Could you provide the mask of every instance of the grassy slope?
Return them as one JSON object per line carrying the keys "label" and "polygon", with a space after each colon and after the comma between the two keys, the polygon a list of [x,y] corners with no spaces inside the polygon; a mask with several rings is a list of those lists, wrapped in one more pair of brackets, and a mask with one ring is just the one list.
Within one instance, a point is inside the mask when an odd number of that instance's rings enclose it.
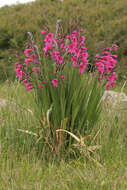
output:
{"label": "grassy slope", "polygon": [[[77,0],[76,1],[70,0],[66,0],[62,3],[56,0],[54,1],[48,0],[39,0],[35,2],[28,5],[20,5],[9,7],[0,8],[0,55],[1,79],[8,77],[13,75],[13,71],[9,70],[12,66],[15,61],[15,55],[21,55],[25,46],[27,37],[26,33],[29,31],[33,32],[37,44],[39,44],[41,38],[40,34],[40,30],[45,28],[47,24],[53,33],[55,30],[56,19],[62,18],[65,30],[65,31],[69,30],[68,26],[71,24],[77,23],[81,26],[86,29],[87,37],[87,44],[90,54],[91,55],[95,54],[95,49],[104,45],[102,44],[108,45],[116,41],[120,47],[119,51],[120,63],[120,68],[119,72],[126,76],[126,67],[127,45],[127,14],[126,16],[127,5],[126,0],[102,0],[93,0],[89,1]],[[5,75],[5,71],[7,71],[7,76]],[[92,56],[90,58],[92,61]]]}

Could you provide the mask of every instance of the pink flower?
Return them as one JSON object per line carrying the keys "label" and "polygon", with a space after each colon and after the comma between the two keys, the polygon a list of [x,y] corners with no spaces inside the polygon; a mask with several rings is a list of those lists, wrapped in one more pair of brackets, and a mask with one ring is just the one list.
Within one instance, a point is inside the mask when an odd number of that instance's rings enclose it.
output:
{"label": "pink flower", "polygon": [[77,37],[73,36],[71,42],[72,40],[73,45],[74,43],[76,47],[78,44],[78,42]]}
{"label": "pink flower", "polygon": [[110,87],[111,88],[110,84],[108,83],[105,84],[106,86],[107,91]]}
{"label": "pink flower", "polygon": [[15,63],[14,66],[17,67],[18,65],[18,63]]}
{"label": "pink flower", "polygon": [[25,52],[26,57],[27,57],[31,56],[28,54],[33,50],[31,49],[25,49],[24,54]]}
{"label": "pink flower", "polygon": [[[65,80],[65,76],[61,74],[64,67],[66,63],[70,63],[74,66],[79,69],[80,73],[80,74],[84,73],[86,68],[88,64],[88,56],[87,49],[85,46],[85,39],[86,39],[83,33],[85,32],[83,28],[79,31],[75,30],[70,34],[65,36],[66,35],[61,35],[59,39],[55,39],[55,35],[53,33],[49,33],[45,30],[41,30],[41,34],[44,35],[44,49],[43,47],[44,56],[49,56],[47,57],[51,60],[49,61],[54,67],[55,65],[54,73],[50,70],[47,71],[51,72],[49,75],[55,75],[53,80],[50,81],[50,84],[57,88],[58,88],[58,84],[59,80],[61,85],[63,80]],[[38,75],[37,76],[37,79],[39,83],[38,88],[43,88],[44,84],[48,83],[49,85],[49,81],[45,81],[43,77],[43,80],[42,77],[46,75],[44,74],[43,76],[43,71],[42,69],[42,73],[37,71],[40,71],[40,67],[38,57],[35,52],[35,54],[34,55],[33,48],[29,45],[27,45],[24,52],[26,57],[27,58],[23,61],[27,64],[15,63],[15,68],[16,76],[25,84],[27,91],[29,91],[36,86],[30,82],[35,80],[33,80],[34,74]],[[96,55],[94,59],[95,61],[95,67],[98,72],[98,80],[101,81],[104,77],[106,88],[112,88],[116,83],[117,78],[116,74],[117,68],[117,62],[118,56],[111,53],[118,49],[118,47],[115,43],[112,47],[113,48],[108,47],[104,49],[103,50],[100,55]],[[30,62],[32,62],[31,66],[28,69],[27,66],[29,66]],[[65,60],[69,60],[64,64],[63,64]],[[50,67],[49,63],[46,67]]]}
{"label": "pink flower", "polygon": [[46,52],[44,52],[44,56],[47,57],[48,55],[48,53]]}
{"label": "pink flower", "polygon": [[81,52],[81,50],[77,48],[75,48],[74,51],[74,56],[79,57]]}
{"label": "pink flower", "polygon": [[[106,79],[106,84],[105,84],[107,89],[114,87],[114,86],[116,83],[117,77],[115,72],[117,71],[116,66],[117,68],[117,57],[118,59],[117,55],[113,54],[112,54],[111,50],[113,50],[109,47],[105,49],[108,51],[105,51],[105,50],[101,53],[100,57],[99,55],[95,57],[96,65],[96,70],[99,71],[99,80],[103,80],[101,79],[104,78]],[[116,48],[117,50],[117,47]]]}
{"label": "pink flower", "polygon": [[58,79],[53,79],[52,82],[53,86],[57,88],[58,86]]}
{"label": "pink flower", "polygon": [[77,63],[76,62],[72,62],[72,65],[75,67],[77,67]]}
{"label": "pink flower", "polygon": [[118,49],[118,47],[115,43],[113,46],[113,51],[117,51]]}
{"label": "pink flower", "polygon": [[38,67],[34,67],[33,66],[32,71],[35,71],[37,74],[38,70]]}
{"label": "pink flower", "polygon": [[112,54],[108,51],[102,51],[102,53],[100,54],[110,56]]}
{"label": "pink flower", "polygon": [[63,44],[60,44],[61,49],[64,51],[66,50],[66,46],[62,43]]}
{"label": "pink flower", "polygon": [[107,47],[106,50],[109,51],[112,49],[109,47]]}
{"label": "pink flower", "polygon": [[73,53],[74,53],[75,49],[75,48],[74,44],[69,44],[68,47],[68,52]]}
{"label": "pink flower", "polygon": [[79,65],[80,74],[83,74],[81,73],[85,72],[86,65],[82,64]]}
{"label": "pink flower", "polygon": [[17,67],[17,66],[21,64],[18,62],[13,65]]}
{"label": "pink flower", "polygon": [[45,34],[46,32],[46,30],[41,30],[41,34]]}
{"label": "pink flower", "polygon": [[81,29],[80,32],[83,33],[86,31],[83,29]]}
{"label": "pink flower", "polygon": [[31,62],[33,61],[30,59],[25,59],[26,66],[28,66],[30,63]]}
{"label": "pink flower", "polygon": [[29,49],[30,47],[30,45],[26,45],[25,49]]}
{"label": "pink flower", "polygon": [[87,50],[87,48],[83,46],[81,46],[81,50],[84,52],[88,51]]}
{"label": "pink flower", "polygon": [[46,36],[47,39],[52,39],[54,35],[53,33],[48,33]]}
{"label": "pink flower", "polygon": [[114,55],[111,55],[113,58],[118,59],[118,56],[113,54]]}
{"label": "pink flower", "polygon": [[114,86],[116,83],[116,81],[109,81],[112,87],[114,87]]}
{"label": "pink flower", "polygon": [[77,37],[79,33],[79,32],[75,30],[72,32],[72,36],[73,36]]}
{"label": "pink flower", "polygon": [[43,87],[40,83],[39,88],[43,88]]}
{"label": "pink flower", "polygon": [[75,68],[77,66],[78,58],[73,56],[71,59],[72,64]]}
{"label": "pink flower", "polygon": [[85,36],[81,36],[80,39],[80,41],[85,41],[86,37],[85,39]]}
{"label": "pink flower", "polygon": [[41,82],[44,84],[48,83],[44,80],[44,81]]}
{"label": "pink flower", "polygon": [[80,60],[84,63],[82,64],[88,65],[88,61],[85,57]]}
{"label": "pink flower", "polygon": [[62,56],[58,56],[57,60],[59,64],[62,64],[63,61],[63,57]]}
{"label": "pink flower", "polygon": [[62,80],[65,80],[65,76],[60,76]]}
{"label": "pink flower", "polygon": [[71,36],[69,35],[68,35],[65,37],[69,40],[71,40]]}
{"label": "pink flower", "polygon": [[26,84],[25,86],[27,90],[28,91],[29,91],[34,88],[33,84],[31,83]]}
{"label": "pink flower", "polygon": [[16,70],[15,68],[16,76],[18,76],[20,81],[21,79],[22,81],[24,74],[24,73],[20,68],[17,68]]}
{"label": "pink flower", "polygon": [[52,57],[54,60],[55,61],[57,62],[59,60],[60,52],[57,50],[55,50],[54,52],[53,50]]}
{"label": "pink flower", "polygon": [[83,52],[82,50],[82,53],[80,55],[82,59],[89,57],[88,56],[88,52]]}
{"label": "pink flower", "polygon": [[27,84],[28,80],[27,82],[27,79],[26,79],[22,81],[23,83]]}

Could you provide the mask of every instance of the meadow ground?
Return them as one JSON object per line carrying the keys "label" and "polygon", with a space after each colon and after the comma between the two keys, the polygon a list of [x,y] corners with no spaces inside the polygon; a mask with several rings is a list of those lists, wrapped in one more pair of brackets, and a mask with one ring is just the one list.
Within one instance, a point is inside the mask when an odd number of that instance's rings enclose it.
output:
{"label": "meadow ground", "polygon": [[[44,151],[39,151],[36,136],[24,133],[18,130],[20,129],[35,132],[38,125],[38,122],[34,115],[34,103],[32,97],[32,92],[26,94],[26,90],[17,82],[9,84],[7,83],[1,84],[0,98],[8,99],[8,106],[1,108],[0,115],[0,190],[73,190],[71,189],[78,190],[82,189],[89,190],[123,190],[127,189],[127,118],[127,111],[119,108],[111,109],[112,108],[104,105],[100,120],[92,131],[89,138],[89,142],[91,142],[91,146],[97,145],[101,145],[100,149],[96,151],[96,156],[98,163],[95,162],[82,153],[79,157],[67,158],[63,157],[59,159]],[[117,86],[115,90],[120,91],[123,84]],[[28,111],[28,108],[32,110],[33,114]],[[12,100],[16,102],[12,107]],[[126,93],[126,85],[124,90]],[[75,148],[71,148],[75,151]]]}

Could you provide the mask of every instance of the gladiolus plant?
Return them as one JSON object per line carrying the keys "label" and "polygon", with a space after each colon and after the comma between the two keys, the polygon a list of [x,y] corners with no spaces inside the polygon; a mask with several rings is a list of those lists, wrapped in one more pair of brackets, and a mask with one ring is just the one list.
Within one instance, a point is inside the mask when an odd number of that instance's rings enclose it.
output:
{"label": "gladiolus plant", "polygon": [[29,43],[26,47],[24,53],[25,54],[24,63],[19,62],[15,63],[15,69],[16,75],[25,86],[28,91],[34,90],[37,117],[39,118],[44,137],[41,140],[48,143],[52,149],[57,154],[59,154],[63,147],[66,148],[74,141],[68,134],[61,134],[57,135],[56,130],[61,129],[69,131],[75,134],[81,134],[83,135],[90,131],[98,121],[101,110],[101,98],[105,89],[113,88],[116,83],[117,78],[116,74],[117,68],[117,56],[115,53],[119,47],[114,43],[113,47],[104,49],[100,54],[95,56],[94,60],[95,70],[92,76],[88,71],[88,67],[89,63],[88,58],[88,53],[86,45],[86,38],[84,29],[79,30],[73,30],[72,34],[62,35],[59,32],[59,22],[57,22],[56,29],[56,34],[42,30],[41,33],[43,41],[43,47],[41,56],[30,32],[28,33],[29,39]]}

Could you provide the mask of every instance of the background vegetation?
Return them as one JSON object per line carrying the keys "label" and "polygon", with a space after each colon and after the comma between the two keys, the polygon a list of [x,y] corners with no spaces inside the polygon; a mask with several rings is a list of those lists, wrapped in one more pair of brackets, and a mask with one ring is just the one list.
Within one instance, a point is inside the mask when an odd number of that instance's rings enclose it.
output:
{"label": "background vegetation", "polygon": [[13,71],[13,64],[16,60],[16,56],[22,55],[24,47],[27,42],[27,32],[29,31],[33,33],[37,44],[41,44],[41,39],[40,30],[49,27],[50,31],[54,32],[55,28],[56,20],[62,18],[63,23],[64,27],[64,31],[70,31],[73,25],[77,24],[82,27],[85,28],[87,37],[87,44],[90,56],[90,62],[92,62],[93,57],[101,47],[111,44],[115,42],[120,46],[119,51],[119,61],[120,65],[119,72],[119,79],[125,78],[127,66],[126,67],[127,49],[127,13],[126,15],[127,5],[126,0],[89,0],[75,0],[77,1],[69,0],[64,0],[64,2],[57,0],[36,0],[38,1],[28,4],[18,5],[10,7],[6,6],[0,9],[0,80],[4,80],[9,78],[14,79],[15,75]]}

